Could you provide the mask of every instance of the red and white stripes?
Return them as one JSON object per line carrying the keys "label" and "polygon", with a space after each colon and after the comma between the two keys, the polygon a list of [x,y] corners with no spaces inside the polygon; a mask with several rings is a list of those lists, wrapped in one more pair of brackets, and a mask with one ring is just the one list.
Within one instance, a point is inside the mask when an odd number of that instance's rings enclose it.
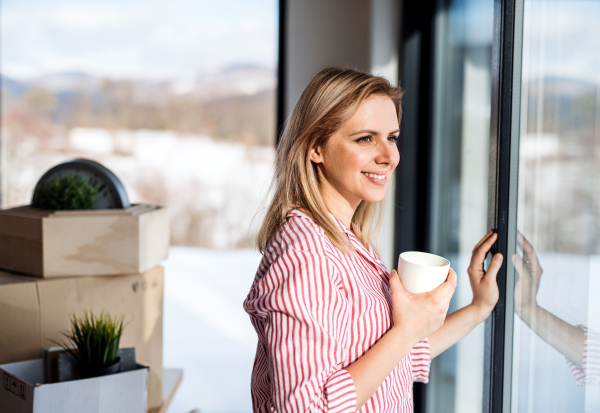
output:
{"label": "red and white stripes", "polygon": [[[255,412],[355,412],[356,391],[350,374],[344,369],[368,351],[391,327],[391,300],[388,271],[373,251],[367,250],[349,230],[336,220],[351,242],[356,252],[351,256],[342,253],[329,240],[322,229],[309,217],[296,209],[289,213],[286,222],[275,235],[264,254],[250,292],[244,304],[258,335],[259,340],[252,378],[252,397]],[[427,382],[429,369],[429,348],[427,340],[423,340],[406,355],[373,396],[362,408],[360,412],[412,412],[412,381]]]}
{"label": "red and white stripes", "polygon": [[566,358],[566,360],[576,380],[577,385],[581,386],[586,385],[591,385],[600,386],[600,335],[593,331],[582,325],[577,325],[577,327],[583,330],[585,339],[584,345],[583,366],[580,367]]}

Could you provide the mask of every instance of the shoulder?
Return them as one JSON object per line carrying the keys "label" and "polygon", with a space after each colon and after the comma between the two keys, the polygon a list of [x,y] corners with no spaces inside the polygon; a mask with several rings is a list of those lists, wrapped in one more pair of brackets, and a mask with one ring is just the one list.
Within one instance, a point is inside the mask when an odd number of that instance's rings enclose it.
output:
{"label": "shoulder", "polygon": [[324,231],[313,218],[301,211],[296,209],[289,212],[285,221],[272,238],[265,252],[272,254],[279,255],[289,250],[299,251],[318,254],[326,254],[331,249],[332,245]]}
{"label": "shoulder", "polygon": [[340,275],[338,267],[332,258],[331,248],[334,248],[321,227],[309,216],[301,212],[292,211],[286,218],[285,222],[272,238],[263,254],[255,279],[244,305],[247,312],[252,315],[265,315],[269,311],[278,309],[283,296],[287,299],[294,299],[299,291],[309,291],[316,297],[320,297],[333,289],[341,289]]}
{"label": "shoulder", "polygon": [[331,243],[325,232],[312,217],[299,210],[293,210],[288,213],[285,221],[273,237],[265,250],[256,276],[260,278],[268,272],[275,270],[286,277],[293,276],[306,276],[311,273],[316,274],[325,272],[333,276],[339,268],[338,261],[338,256],[341,252]]}

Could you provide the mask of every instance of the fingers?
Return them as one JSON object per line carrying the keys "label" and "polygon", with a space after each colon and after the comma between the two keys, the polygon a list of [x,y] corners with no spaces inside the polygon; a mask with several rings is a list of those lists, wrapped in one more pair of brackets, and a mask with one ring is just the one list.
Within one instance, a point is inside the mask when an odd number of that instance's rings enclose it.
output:
{"label": "fingers", "polygon": [[450,268],[449,271],[448,277],[446,283],[450,283],[450,286],[451,284],[453,288],[455,288],[457,284],[457,275],[453,268]]}
{"label": "fingers", "polygon": [[482,238],[474,248],[473,251],[474,253],[481,245],[481,244],[485,242],[493,233],[493,229],[490,229],[486,235]]}
{"label": "fingers", "polygon": [[430,292],[431,295],[439,295],[444,298],[446,298],[454,293],[457,283],[457,276],[455,271],[451,267],[450,269],[446,281],[439,286],[435,289]]}
{"label": "fingers", "polygon": [[498,272],[499,271],[501,267],[503,262],[503,258],[502,254],[498,253],[494,255],[493,259],[492,259],[487,271],[484,276],[485,277],[490,277],[495,280]]}
{"label": "fingers", "polygon": [[512,259],[513,265],[520,277],[522,275],[523,267],[523,261],[521,257],[517,254],[513,254]]}
{"label": "fingers", "polygon": [[474,251],[472,260],[472,264],[476,263],[478,265],[482,265],[488,252],[496,241],[497,239],[497,234],[493,233],[479,246],[477,250]]}
{"label": "fingers", "polygon": [[520,233],[518,233],[517,237],[521,244],[524,253],[532,254],[536,254],[533,247],[527,239]]}
{"label": "fingers", "polygon": [[399,276],[396,270],[392,270],[390,273],[390,277],[389,280],[390,286],[392,293],[404,291],[403,285]]}

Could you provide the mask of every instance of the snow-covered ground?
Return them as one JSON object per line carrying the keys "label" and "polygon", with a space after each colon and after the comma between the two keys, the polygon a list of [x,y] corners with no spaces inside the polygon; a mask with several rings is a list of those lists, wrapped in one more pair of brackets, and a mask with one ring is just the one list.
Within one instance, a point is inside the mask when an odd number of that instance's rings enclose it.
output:
{"label": "snow-covered ground", "polygon": [[184,379],[167,413],[189,413],[197,408],[203,413],[240,413],[253,411],[250,396],[250,378],[257,340],[256,335],[242,304],[249,290],[261,257],[256,250],[219,250],[188,247],[172,247],[165,263],[164,330],[164,365],[168,367],[183,367]]}

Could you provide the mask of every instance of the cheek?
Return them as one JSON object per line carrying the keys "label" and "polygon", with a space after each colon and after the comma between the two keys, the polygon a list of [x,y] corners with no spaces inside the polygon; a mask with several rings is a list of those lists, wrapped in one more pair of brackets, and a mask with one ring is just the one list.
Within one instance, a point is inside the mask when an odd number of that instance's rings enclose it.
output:
{"label": "cheek", "polygon": [[368,163],[371,158],[368,154],[361,153],[360,151],[354,151],[347,148],[339,148],[338,150],[332,158],[333,162],[333,166],[337,172],[343,172],[345,178],[350,179],[353,173],[360,173],[364,167]]}
{"label": "cheek", "polygon": [[400,154],[397,147],[395,147],[394,150],[394,154],[392,158],[392,169],[395,169],[398,165],[400,161]]}

